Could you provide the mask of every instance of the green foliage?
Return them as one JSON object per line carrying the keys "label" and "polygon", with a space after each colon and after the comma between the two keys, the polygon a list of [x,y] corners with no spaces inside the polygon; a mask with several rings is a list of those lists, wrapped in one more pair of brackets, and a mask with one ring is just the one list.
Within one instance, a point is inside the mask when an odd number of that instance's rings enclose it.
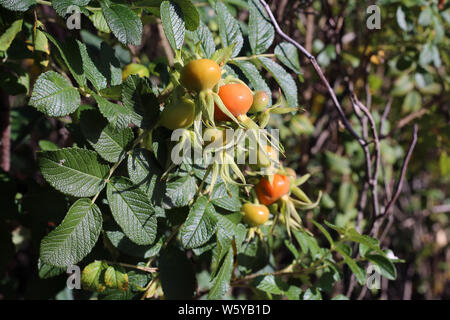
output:
{"label": "green foliage", "polygon": [[166,36],[171,46],[175,50],[179,50],[182,46],[184,41],[185,31],[185,23],[183,18],[183,14],[180,7],[174,2],[166,1],[162,1],[160,10],[161,14],[161,18]]}
{"label": "green foliage", "polygon": [[59,226],[45,237],[41,242],[40,255],[43,262],[53,266],[59,267],[70,266],[79,262],[92,250],[100,234],[102,225],[102,218],[100,210],[97,205],[92,203],[88,198],[81,198],[74,203],[70,208],[66,216]]}
{"label": "green foliage", "polygon": [[110,124],[98,112],[91,110],[82,112],[80,123],[82,132],[88,142],[99,155],[107,161],[114,163],[118,161],[122,157],[123,157],[133,139],[133,131],[128,127],[118,130]]}
{"label": "green foliage", "polygon": [[196,248],[206,243],[214,234],[217,226],[217,219],[215,216],[214,206],[210,203],[206,197],[199,197],[189,213],[189,214],[180,232],[181,241],[184,248]]}
{"label": "green foliage", "polygon": [[94,152],[89,150],[76,148],[66,148],[61,150],[39,152],[38,157],[38,164],[45,179],[57,190],[76,197],[87,197],[92,196],[101,191],[105,185],[105,181],[108,171],[108,166],[100,161],[98,155]]}
{"label": "green foliage", "polygon": [[73,87],[68,80],[58,73],[51,71],[49,71],[39,76],[34,88],[32,96],[30,100],[30,104],[42,112],[49,116],[64,116],[72,113],[80,106],[80,96],[76,88]]}
{"label": "green foliage", "polygon": [[115,220],[122,229],[125,234],[134,242],[139,245],[148,245],[154,243],[156,236],[156,217],[154,213],[154,209],[145,193],[134,185],[129,179],[122,177],[114,177],[109,182],[107,188],[107,197],[111,212]]}
{"label": "green foliage", "polygon": [[[363,150],[347,132],[341,132],[324,91],[315,75],[303,83],[303,62],[296,46],[289,42],[274,43],[275,28],[258,0],[238,1],[143,0],[131,2],[117,1],[62,0],[47,2],[0,0],[0,53],[2,60],[0,83],[24,107],[11,107],[13,158],[24,188],[18,189],[6,174],[0,179],[6,221],[0,221],[0,250],[9,260],[15,253],[10,228],[20,224],[31,231],[33,244],[41,239],[37,276],[49,281],[76,263],[85,266],[82,275],[82,287],[104,299],[137,299],[142,298],[189,299],[202,297],[212,299],[235,298],[232,288],[244,284],[252,289],[247,298],[306,300],[347,299],[343,294],[335,294],[338,282],[346,283],[350,274],[363,287],[367,280],[366,268],[371,264],[388,280],[397,280],[396,263],[402,261],[365,230],[375,215],[370,204],[373,183],[378,183],[384,207],[392,195],[395,178],[406,149],[393,135],[399,130],[391,119],[411,116],[422,117],[427,134],[422,137],[422,149],[439,159],[438,164],[421,159],[411,166],[418,172],[430,171],[430,179],[438,175],[449,180],[448,124],[439,109],[449,85],[443,66],[448,65],[448,9],[439,9],[434,1],[421,8],[416,1],[381,1],[388,26],[364,39],[364,46],[351,40],[330,39],[326,29],[317,31],[317,39],[309,44],[348,115],[350,111],[345,82],[355,79],[355,91],[373,104],[368,107],[378,126],[384,125],[378,181],[368,183]],[[177,165],[170,158],[177,146],[169,130],[160,126],[160,110],[181,97],[194,101],[196,124],[185,129],[183,141],[200,145],[206,155],[205,141],[195,140],[198,129],[271,127],[280,129],[282,165],[269,168],[285,175],[302,172],[302,176],[291,176],[289,192],[269,206],[269,220],[257,228],[244,224],[242,204],[262,202],[253,187],[263,176],[272,176],[257,166],[236,164],[234,155],[229,163],[211,165],[187,160]],[[228,83],[246,83],[252,91],[265,91],[269,97],[268,110],[227,122],[212,121],[214,105],[221,105],[218,87]],[[209,57],[221,67],[221,79],[213,88],[197,93],[180,86],[180,71],[190,60]],[[86,30],[70,34],[58,24],[58,37],[38,8],[44,5],[52,6],[62,23],[69,6],[76,5],[86,17]],[[448,221],[432,214],[435,202],[449,204],[440,184],[434,190],[421,190],[413,201],[403,201],[400,206],[404,216],[413,208],[429,213],[435,221]],[[143,38],[143,26],[160,22],[170,47]],[[143,64],[150,72],[150,78],[133,75],[122,78],[122,69],[131,62]],[[355,116],[348,118],[359,135],[372,134]],[[361,32],[344,23],[340,33],[361,37]],[[296,36],[306,34],[301,20],[292,21]],[[358,14],[357,5],[350,1],[341,14]],[[387,96],[391,97],[392,115],[382,117]],[[324,15],[326,3],[312,3],[314,11]],[[301,104],[310,106],[307,113],[295,114]],[[248,10],[248,19],[240,22],[238,12]],[[237,156],[248,153],[248,148],[233,148]],[[0,262],[0,277],[5,273],[7,264]],[[4,19],[6,10],[14,11],[14,16]],[[380,39],[399,47],[382,46]],[[39,146],[36,162],[31,155],[35,149]],[[200,275],[207,277],[206,285],[200,284]],[[54,189],[50,191],[40,185],[46,182]],[[32,59],[27,70],[22,60]],[[36,5],[36,19],[30,14]],[[168,57],[159,57],[161,48]]]}
{"label": "green foliage", "polygon": [[240,52],[242,48],[243,44],[243,37],[240,29],[239,24],[229,12],[225,5],[221,2],[217,2],[215,10],[217,15],[220,35],[222,41],[223,47],[226,47],[234,45],[233,50],[231,57],[236,57]]}
{"label": "green foliage", "polygon": [[120,4],[113,4],[107,5],[106,2],[101,2],[102,6],[102,11],[106,21],[113,34],[114,34],[121,43],[125,44],[138,45],[141,43],[142,31],[142,23],[137,14],[127,6]]}

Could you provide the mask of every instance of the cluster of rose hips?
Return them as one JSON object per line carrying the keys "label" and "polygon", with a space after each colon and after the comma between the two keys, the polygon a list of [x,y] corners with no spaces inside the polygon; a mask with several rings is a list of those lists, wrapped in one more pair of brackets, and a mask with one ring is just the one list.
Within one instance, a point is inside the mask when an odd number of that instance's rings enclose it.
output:
{"label": "cluster of rose hips", "polygon": [[[210,141],[217,139],[223,139],[223,131],[217,128],[215,123],[234,122],[248,129],[260,128],[246,113],[259,114],[265,111],[269,101],[267,93],[263,91],[252,92],[245,83],[235,78],[222,80],[222,69],[215,61],[208,59],[197,59],[189,62],[181,68],[178,82],[166,102],[160,117],[158,124],[172,130],[192,127],[197,115],[203,113],[201,118],[212,136]],[[268,168],[268,178],[263,177],[256,183],[254,190],[255,200],[244,204],[241,210],[244,221],[254,228],[267,222],[270,215],[269,206],[281,200],[281,207],[291,213],[295,205],[293,201],[297,201],[301,205],[311,205],[309,198],[295,185],[296,173],[290,168],[278,170],[274,165],[276,161],[273,156],[273,147],[264,145],[266,152],[258,152],[258,166]],[[287,226],[300,227],[301,221],[294,208],[296,219],[292,219],[289,215],[282,214]],[[288,196],[292,190],[296,194],[300,193],[305,201],[293,200]]]}

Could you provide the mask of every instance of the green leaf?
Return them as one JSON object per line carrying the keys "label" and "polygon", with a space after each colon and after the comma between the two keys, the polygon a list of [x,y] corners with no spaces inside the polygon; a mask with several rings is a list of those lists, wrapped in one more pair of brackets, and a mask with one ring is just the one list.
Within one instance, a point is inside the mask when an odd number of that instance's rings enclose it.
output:
{"label": "green leaf", "polygon": [[83,270],[81,278],[81,282],[83,289],[101,293],[105,291],[106,287],[104,283],[104,277],[105,271],[108,267],[108,265],[102,261],[97,261],[97,260],[86,266]]}
{"label": "green leaf", "polygon": [[420,13],[418,21],[419,25],[426,26],[430,25],[432,19],[433,13],[431,7],[426,6]]}
{"label": "green leaf", "polygon": [[13,41],[18,33],[21,31],[23,23],[23,19],[18,19],[9,25],[8,27],[0,37],[0,51],[7,51]]}
{"label": "green leaf", "polygon": [[325,224],[329,227],[334,230],[340,234],[345,234],[345,229],[337,226],[325,220]]}
{"label": "green leaf", "polygon": [[238,262],[240,271],[244,273],[254,273],[267,266],[269,262],[270,254],[268,250],[267,244],[262,241],[258,236],[250,241],[247,241],[243,243],[237,257]]}
{"label": "green leaf", "polygon": [[319,246],[316,239],[306,233],[307,232],[296,230],[292,230],[292,232],[294,236],[299,244],[303,253],[308,254],[306,253],[310,252],[311,256],[314,260],[320,258],[322,254],[322,251]]}
{"label": "green leaf", "polygon": [[269,19],[265,9],[262,6],[258,0],[249,0],[249,23],[248,25],[249,29],[248,33],[250,45],[253,54],[261,54],[267,51],[273,42],[275,33],[272,24]]}
{"label": "green leaf", "polygon": [[196,281],[194,269],[192,264],[186,256],[186,253],[175,247],[171,246],[161,252],[159,263],[161,285],[166,299],[190,299],[194,296],[196,285]]}
{"label": "green leaf", "polygon": [[228,250],[228,252],[224,258],[219,270],[213,280],[213,284],[210,291],[209,290],[208,299],[221,299],[229,291],[234,259],[233,258],[233,250]]}
{"label": "green leaf", "polygon": [[348,240],[363,244],[382,255],[386,254],[381,250],[379,246],[379,242],[377,239],[370,237],[366,235],[362,235],[356,231],[357,230],[353,228],[346,230],[345,236]]}
{"label": "green leaf", "polygon": [[286,66],[295,72],[295,73],[300,74],[300,64],[299,59],[298,52],[296,47],[290,43],[286,42],[279,43],[276,47],[274,52],[277,58],[278,59]]}
{"label": "green leaf", "polygon": [[92,22],[95,28],[101,32],[106,33],[111,33],[111,30],[108,25],[102,11],[96,11],[91,15],[90,14],[89,18]]}
{"label": "green leaf", "polygon": [[254,284],[256,288],[263,291],[271,294],[282,295],[284,294],[286,289],[288,288],[287,284],[272,275],[266,275],[268,276],[263,276],[259,277],[254,280]]}
{"label": "green leaf", "polygon": [[40,256],[43,262],[58,267],[71,266],[81,261],[92,249],[97,241],[101,231],[102,223],[102,216],[100,211],[96,204],[92,203],[90,199],[83,198],[76,201],[70,208],[66,216],[59,226],[51,232],[42,240],[40,248]]}
{"label": "green leaf", "polygon": [[390,280],[395,280],[397,277],[397,273],[396,269],[394,265],[389,259],[384,256],[376,254],[377,255],[366,255],[365,258],[371,262],[373,264],[378,267],[379,267],[381,275],[385,277]]}
{"label": "green leaf", "polygon": [[181,241],[184,248],[196,248],[206,243],[215,233],[217,226],[217,219],[214,214],[215,213],[214,206],[209,202],[207,197],[203,196],[198,198],[190,210],[187,218],[180,232]]}
{"label": "green leaf", "polygon": [[128,276],[128,275],[123,267],[119,266],[109,266],[106,270],[104,277],[105,283],[109,288],[120,289],[118,290],[126,291],[128,288],[129,283]]}
{"label": "green leaf", "polygon": [[439,67],[441,63],[439,51],[437,47],[431,43],[426,43],[422,48],[422,49],[419,56],[419,61],[420,65],[424,67],[428,65],[432,62],[436,65],[434,66]]}
{"label": "green leaf", "polygon": [[217,232],[218,232],[222,235],[231,239],[236,235],[237,229],[237,222],[233,219],[236,215],[239,219],[241,218],[241,214],[240,212],[236,212],[233,214],[220,214],[222,213],[215,212],[215,216],[217,219],[218,227]]}
{"label": "green leaf", "polygon": [[181,207],[188,205],[193,198],[197,189],[196,180],[194,176],[186,175],[174,181],[167,182],[167,186],[166,193],[163,203],[163,207],[166,209]]}
{"label": "green leaf", "polygon": [[106,160],[113,163],[117,162],[122,157],[124,157],[126,152],[134,137],[132,129],[128,127],[118,130],[104,119],[99,112],[92,110],[82,111],[80,122],[82,132],[91,146],[96,150],[98,154]]}
{"label": "green leaf", "polygon": [[62,274],[66,272],[66,268],[58,267],[53,266],[42,262],[41,259],[38,259],[38,272],[39,278],[44,279],[55,277]]}
{"label": "green leaf", "polygon": [[404,113],[408,113],[412,112],[417,111],[422,107],[422,97],[419,92],[415,91],[409,91],[405,98],[402,105],[402,112]]}
{"label": "green leaf", "polygon": [[100,90],[99,93],[101,96],[107,99],[115,100],[119,100],[121,99],[122,91],[122,85],[116,85],[114,86],[105,88]]}
{"label": "green leaf", "polygon": [[331,236],[327,230],[321,225],[320,224],[313,220],[311,220],[314,225],[322,232],[327,239],[330,244],[331,247],[334,247],[334,242]]}
{"label": "green leaf", "polygon": [[315,288],[309,288],[304,292],[303,296],[303,300],[322,300],[322,295],[319,289]]}
{"label": "green leaf", "polygon": [[293,230],[293,234],[295,238],[300,246],[301,250],[304,254],[307,254],[309,252],[309,248],[307,240],[306,241],[307,234],[303,232],[295,230]]}
{"label": "green leaf", "polygon": [[344,261],[349,267],[352,271],[358,281],[361,285],[364,285],[366,281],[366,273],[363,268],[362,268],[345,252],[339,247],[336,247],[335,250],[341,254],[344,260]]}
{"label": "green leaf", "polygon": [[113,301],[121,300],[132,300],[142,296],[142,292],[138,293],[137,293],[133,290],[128,290],[124,291],[119,289],[106,288],[103,292],[99,292],[98,300],[115,300]]}
{"label": "green leaf", "polygon": [[183,16],[185,25],[187,30],[192,31],[197,31],[195,30],[199,27],[200,21],[200,17],[196,7],[192,2],[191,0],[173,0],[181,9]]}
{"label": "green leaf", "polygon": [[135,148],[128,159],[128,173],[131,180],[135,185],[140,187],[154,206],[161,206],[164,196],[166,188],[165,181],[161,181],[161,177],[163,173],[162,169],[159,165],[153,154],[148,150],[139,148]]}
{"label": "green leaf", "polygon": [[216,232],[216,238],[215,245],[208,249],[212,249],[212,253],[210,269],[211,269],[210,274],[210,278],[214,278],[216,276],[224,257],[226,256],[231,249],[232,244],[231,243],[232,238],[228,237],[226,234],[222,233],[219,228]]}
{"label": "green leaf", "polygon": [[341,156],[329,151],[325,151],[325,159],[327,163],[331,170],[335,172],[343,175],[347,175],[351,173],[350,163],[349,159]]}
{"label": "green leaf", "polygon": [[86,80],[83,68],[83,63],[78,42],[75,41],[75,39],[71,38],[62,43],[61,43],[49,33],[42,31],[48,39],[57,49],[65,64],[78,84],[82,87],[86,87]]}
{"label": "green leaf", "polygon": [[254,64],[248,61],[244,61],[234,60],[233,62],[243,73],[248,80],[255,91],[259,91],[261,90],[266,92],[269,98],[269,107],[272,103],[272,93],[269,87]]}
{"label": "green leaf", "polygon": [[99,95],[93,93],[93,96],[97,103],[99,109],[102,114],[115,128],[120,129],[126,128],[131,121],[132,115],[129,109],[122,105],[117,104],[111,102]]}
{"label": "green leaf", "polygon": [[39,146],[42,151],[54,151],[59,149],[59,146],[52,142],[47,140],[40,140],[39,142]]}
{"label": "green leaf", "polygon": [[286,238],[284,241],[284,245],[287,247],[294,257],[294,259],[298,259],[299,257],[299,253],[295,246],[288,240]]}
{"label": "green leaf", "polygon": [[9,10],[16,11],[24,11],[28,10],[29,7],[34,5],[36,4],[36,0],[0,0],[0,5]]}
{"label": "green leaf", "polygon": [[144,192],[132,183],[129,179],[122,177],[113,177],[108,184],[107,189],[107,198],[114,219],[130,240],[139,245],[147,245],[151,244],[155,241],[157,228],[157,223],[153,208]]}
{"label": "green leaf", "polygon": [[52,5],[55,10],[61,17],[65,17],[67,14],[72,13],[69,11],[68,13],[67,9],[72,6],[81,7],[85,6],[91,1],[89,0],[52,0]]}
{"label": "green leaf", "polygon": [[215,10],[218,18],[219,32],[222,41],[223,47],[227,47],[233,45],[235,45],[233,49],[232,57],[236,57],[240,52],[242,48],[243,44],[243,38],[238,21],[230,14],[226,6],[221,2],[217,2]]}
{"label": "green leaf", "polygon": [[116,52],[119,50],[111,48],[106,42],[101,42],[100,49],[96,55],[91,57],[97,67],[100,71],[106,78],[109,84],[112,86],[120,85],[122,82],[122,71],[120,63]]}
{"label": "green leaf", "polygon": [[195,44],[200,43],[200,47],[201,51],[204,55],[206,58],[210,58],[213,54],[214,53],[216,48],[212,34],[208,27],[202,22],[201,22],[198,28],[193,32],[187,32],[188,36],[192,39]]}
{"label": "green leaf", "polygon": [[294,107],[298,107],[298,93],[296,84],[292,77],[287,73],[285,69],[271,59],[264,57],[259,57],[258,59],[262,64],[265,69],[273,76],[282,89],[287,101],[288,106]]}
{"label": "green leaf", "polygon": [[147,259],[155,256],[159,253],[164,241],[164,237],[160,236],[155,243],[149,246],[144,246],[138,245],[133,242],[121,231],[119,226],[111,222],[104,227],[105,233],[110,242],[115,247],[121,252],[127,255],[135,257]]}
{"label": "green leaf", "polygon": [[104,187],[105,183],[105,179],[108,175],[109,169],[108,165],[103,164],[98,161],[98,157],[96,153],[90,150],[75,148],[66,148],[54,151],[50,151],[38,152],[38,163],[43,176],[50,184],[53,187],[59,191],[77,197],[87,197],[92,196],[101,191]]}
{"label": "green leaf", "polygon": [[352,252],[352,248],[349,244],[343,243],[342,242],[337,244],[337,247],[348,255],[351,256]]}
{"label": "green leaf", "polygon": [[185,30],[185,25],[183,17],[183,13],[181,9],[177,3],[169,1],[162,1],[160,9],[161,19],[164,31],[167,38],[173,50],[180,50],[184,42]]}
{"label": "green leaf", "polygon": [[339,294],[335,296],[330,300],[349,300],[349,298],[342,294]]}
{"label": "green leaf", "polygon": [[300,300],[300,297],[302,293],[302,289],[296,286],[292,285],[291,284],[286,292],[284,293],[286,297],[290,300]]}
{"label": "green leaf", "polygon": [[143,27],[140,19],[138,15],[127,6],[120,4],[112,4],[108,7],[105,2],[101,2],[102,7],[102,11],[104,15],[106,21],[109,27],[113,33],[122,44],[141,45],[142,31]]}
{"label": "green leaf", "polygon": [[122,102],[124,107],[127,108],[130,114],[131,122],[137,126],[144,129],[152,129],[158,120],[160,109],[159,102],[156,96],[153,92],[149,80],[145,78],[141,78],[137,75],[130,75],[122,86]]}
{"label": "green leaf", "polygon": [[107,81],[106,77],[102,74],[93,61],[91,57],[94,53],[89,53],[85,44],[77,40],[77,43],[79,47],[82,60],[83,68],[86,77],[92,84],[97,91],[98,91],[107,87]]}
{"label": "green leaf", "polygon": [[391,95],[396,96],[402,96],[413,90],[414,86],[414,82],[412,78],[409,77],[408,74],[404,74],[398,78],[394,83],[394,87],[392,91],[391,90]]}
{"label": "green leaf", "polygon": [[225,183],[222,183],[215,185],[212,192],[211,197],[211,201],[214,205],[232,212],[239,211],[242,205],[239,196],[239,187],[233,184],[228,186],[231,194],[228,194]]}
{"label": "green leaf", "polygon": [[356,206],[358,198],[358,191],[356,186],[351,182],[345,181],[340,186],[338,192],[338,205],[340,210],[345,213],[352,209]]}
{"label": "green leaf", "polygon": [[29,104],[48,116],[55,117],[64,116],[74,112],[79,107],[81,100],[77,89],[73,87],[69,81],[61,75],[53,71],[49,71],[40,75],[35,83]]}
{"label": "green leaf", "polygon": [[[217,50],[212,54],[211,59],[212,60],[216,62],[216,63],[220,65],[224,65],[225,68],[229,66],[225,65],[227,63],[231,57],[233,53],[233,51],[234,45],[222,48],[221,48]],[[232,70],[229,68],[228,68],[228,70]]]}
{"label": "green leaf", "polygon": [[413,27],[413,25],[407,21],[406,15],[401,6],[398,6],[396,13],[396,16],[397,22],[400,28],[405,31],[411,31]]}

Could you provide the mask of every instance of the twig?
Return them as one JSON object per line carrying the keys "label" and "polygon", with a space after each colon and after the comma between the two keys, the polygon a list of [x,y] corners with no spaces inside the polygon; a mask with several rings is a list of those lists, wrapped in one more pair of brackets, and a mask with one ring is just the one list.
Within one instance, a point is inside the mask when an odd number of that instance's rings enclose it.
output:
{"label": "twig", "polygon": [[[359,101],[354,93],[352,83],[349,82],[350,99],[354,110],[363,128],[363,138],[365,143],[361,145],[364,151],[366,165],[368,187],[366,184],[363,191],[364,199],[362,196],[360,204],[363,205],[362,201],[365,200],[365,195],[369,186],[371,187],[373,208],[375,217],[379,215],[378,186],[378,175],[380,164],[380,144],[376,125],[373,117],[368,109]],[[367,118],[370,123],[370,128],[372,133],[374,145],[375,161],[374,169],[372,174],[372,166],[370,150],[367,142],[368,136]],[[363,207],[358,208],[362,211]],[[363,113],[365,118],[361,113]]]}
{"label": "twig", "polygon": [[373,221],[371,231],[372,236],[377,234],[383,218],[384,218],[389,214],[390,210],[395,203],[401,192],[404,180],[406,174],[406,170],[414,149],[417,142],[418,132],[418,126],[416,123],[414,126],[413,138],[410,146],[406,156],[402,165],[401,172],[399,179],[395,188],[394,195],[393,196],[386,206],[383,214],[379,216]]}
{"label": "twig", "polygon": [[4,91],[0,89],[0,142],[0,169],[6,172],[10,172],[10,153],[11,143],[10,136],[11,132],[10,113],[10,97]]}
{"label": "twig", "polygon": [[140,270],[149,273],[154,273],[158,272],[158,268],[147,267],[134,265],[125,263],[117,262],[115,262],[104,260],[105,263],[113,265],[118,265],[122,266],[126,268],[130,268]]}
{"label": "twig", "polygon": [[395,126],[389,133],[381,137],[384,138],[390,136],[395,132],[407,125],[414,120],[421,117],[427,113],[429,109],[423,108],[415,112],[411,113],[398,121],[398,122]]}
{"label": "twig", "polygon": [[382,115],[382,116],[380,120],[380,125],[379,129],[380,135],[383,135],[384,124],[386,123],[388,115],[389,115],[391,109],[392,103],[392,98],[389,98],[388,103],[387,103]]}
{"label": "twig", "polygon": [[356,102],[365,115],[368,119],[370,123],[370,126],[374,140],[375,150],[374,149],[375,155],[375,163],[373,173],[369,181],[369,183],[372,189],[372,195],[374,211],[374,216],[379,216],[379,210],[378,193],[377,189],[378,185],[378,175],[380,164],[380,144],[377,130],[376,125],[374,119],[367,108],[360,102],[357,99],[355,95],[353,98],[356,99]]}
{"label": "twig", "polygon": [[325,77],[320,67],[317,62],[315,57],[310,53],[301,45],[297,42],[284,33],[279,26],[268,4],[263,0],[259,0],[265,9],[276,31],[281,37],[295,46],[299,51],[303,53],[306,57],[312,64],[322,82],[326,86],[327,90],[331,97],[335,107],[339,114],[344,125],[347,129],[361,145],[366,143],[355,131],[350,124],[335,94],[328,81]]}

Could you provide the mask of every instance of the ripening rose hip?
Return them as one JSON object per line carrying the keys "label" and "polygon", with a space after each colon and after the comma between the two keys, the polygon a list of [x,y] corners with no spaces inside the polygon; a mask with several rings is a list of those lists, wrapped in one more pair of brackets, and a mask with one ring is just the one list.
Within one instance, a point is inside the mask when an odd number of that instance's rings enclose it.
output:
{"label": "ripening rose hip", "polygon": [[259,182],[255,187],[256,193],[260,202],[265,205],[270,205],[279,200],[283,196],[289,192],[290,188],[290,182],[288,177],[283,175],[275,174],[273,180],[273,184],[270,183],[266,178],[262,178]]}
{"label": "ripening rose hip", "polygon": [[249,111],[251,113],[255,113],[263,111],[267,106],[269,102],[269,98],[265,91],[256,91],[253,97],[253,103]]}
{"label": "ripening rose hip", "polygon": [[244,214],[243,218],[245,222],[251,226],[258,226],[264,224],[269,218],[269,209],[264,205],[262,205],[247,203],[242,206],[242,210]]}
{"label": "ripening rose hip", "polygon": [[[245,85],[238,83],[233,83],[220,86],[218,94],[227,109],[236,117],[246,114],[252,105],[253,101],[253,94],[251,90]],[[229,117],[221,111],[219,107],[215,104],[214,119],[218,121],[225,121],[229,120]]]}
{"label": "ripening rose hip", "polygon": [[215,61],[208,59],[199,59],[197,60],[193,60],[183,67],[180,80],[182,85],[189,90],[199,92],[205,90],[212,89],[219,81],[221,77],[221,70],[219,65]]}
{"label": "ripening rose hip", "polygon": [[192,125],[194,118],[194,113],[195,105],[193,101],[188,98],[183,97],[177,101],[166,106],[161,113],[160,120],[160,124],[165,127],[171,130],[190,127]]}

